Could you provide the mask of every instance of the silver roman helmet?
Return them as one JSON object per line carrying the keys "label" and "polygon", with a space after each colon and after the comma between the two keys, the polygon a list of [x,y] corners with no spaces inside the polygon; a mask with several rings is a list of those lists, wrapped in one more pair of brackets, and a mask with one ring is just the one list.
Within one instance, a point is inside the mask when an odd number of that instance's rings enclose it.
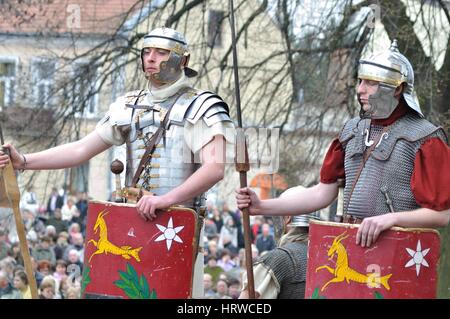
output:
{"label": "silver roman helmet", "polygon": [[286,226],[291,227],[309,227],[309,224],[310,220],[321,220],[319,212],[312,212],[314,213],[299,215],[293,216],[291,222]]}
{"label": "silver roman helmet", "polygon": [[[169,59],[160,63],[160,72],[150,75],[156,80],[168,85],[179,79],[183,71],[189,77],[193,77],[197,75],[196,71],[187,67],[190,56],[188,49],[187,41],[182,33],[170,28],[163,27],[155,29],[145,36],[141,52],[141,61],[143,70],[145,73],[143,57],[144,48],[158,48],[170,51]],[[186,58],[186,63],[182,66],[183,58]]]}
{"label": "silver roman helmet", "polygon": [[388,118],[395,109],[398,104],[398,100],[394,98],[394,94],[397,87],[406,82],[406,86],[403,92],[403,96],[408,106],[414,110],[419,114],[423,116],[420,106],[414,91],[414,72],[411,64],[407,58],[402,54],[398,50],[397,40],[394,39],[389,49],[383,52],[375,54],[367,59],[361,59],[359,64],[358,77],[360,79],[370,80],[380,82],[377,92],[369,97],[370,110],[366,111],[360,110],[360,118],[383,119]]}

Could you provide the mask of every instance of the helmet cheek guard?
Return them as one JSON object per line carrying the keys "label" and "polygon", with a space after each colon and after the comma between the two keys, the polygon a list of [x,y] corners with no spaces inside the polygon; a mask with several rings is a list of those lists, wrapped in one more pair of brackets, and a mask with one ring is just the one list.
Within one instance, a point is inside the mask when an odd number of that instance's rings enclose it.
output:
{"label": "helmet cheek guard", "polygon": [[395,109],[398,104],[398,100],[394,96],[396,88],[392,86],[380,83],[377,91],[373,94],[369,96],[369,109],[365,111],[361,106],[360,112],[360,116],[363,120],[365,118],[376,119],[385,119],[389,117]]}

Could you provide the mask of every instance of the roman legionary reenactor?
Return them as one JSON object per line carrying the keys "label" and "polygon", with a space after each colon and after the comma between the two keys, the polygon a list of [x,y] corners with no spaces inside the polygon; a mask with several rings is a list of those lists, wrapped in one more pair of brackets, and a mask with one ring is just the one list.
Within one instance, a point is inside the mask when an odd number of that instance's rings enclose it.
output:
{"label": "roman legionary reenactor", "polygon": [[[450,149],[443,129],[434,125],[425,119],[414,92],[414,74],[412,65],[405,56],[400,53],[395,39],[389,49],[360,61],[358,74],[359,82],[357,93],[361,108],[359,117],[349,120],[344,126],[338,138],[332,141],[323,163],[320,175],[320,183],[303,191],[295,196],[262,201],[250,189],[241,189],[236,199],[240,208],[249,207],[251,214],[272,215],[303,214],[324,208],[331,204],[338,194],[338,179],[345,179],[343,214],[343,220],[349,228],[334,230],[328,234],[322,232],[317,239],[326,245],[323,251],[317,245],[310,251],[308,267],[314,263],[312,254],[324,254],[324,260],[308,270],[308,276],[312,273],[327,274],[327,279],[314,286],[316,297],[327,296],[326,292],[334,287],[341,291],[352,282],[356,285],[366,285],[370,288],[386,289],[375,296],[383,296],[407,298],[420,296],[420,292],[425,290],[423,284],[435,287],[426,292],[426,297],[435,297],[436,277],[436,264],[439,254],[437,235],[429,235],[429,230],[423,230],[429,240],[408,236],[390,229],[394,226],[409,228],[436,228],[448,225],[450,210],[450,173],[448,169],[450,162]],[[406,273],[405,266],[418,280],[414,281],[396,274]],[[380,247],[390,247],[391,258],[383,261],[376,257],[389,255]],[[386,240],[394,238],[395,234],[408,239],[398,240],[385,244]],[[370,252],[376,252],[374,259],[363,260]],[[314,237],[314,223],[310,226],[311,245]],[[394,282],[407,282],[407,286],[395,286]],[[359,254],[353,255],[355,249],[359,249]],[[341,297],[352,296],[342,292]],[[352,295],[358,297],[368,297],[368,295]],[[362,265],[351,265],[356,261]],[[351,285],[350,290],[357,291]],[[428,275],[427,270],[434,273]]]}
{"label": "roman legionary reenactor", "polygon": [[[124,189],[119,186],[116,197],[127,200],[127,204],[92,202],[89,209],[83,278],[84,297],[173,298],[202,297],[203,260],[201,226],[201,213],[204,202],[203,193],[223,178],[226,144],[234,142],[233,124],[229,117],[227,104],[215,93],[194,89],[188,79],[198,74],[188,66],[190,55],[186,39],[180,32],[169,28],[157,28],[144,37],[141,52],[142,69],[149,84],[143,90],[130,92],[116,100],[94,131],[79,141],[32,154],[19,154],[10,144],[4,145],[11,149],[11,159],[15,169],[53,169],[76,166],[114,145],[127,144],[126,180]],[[120,173],[120,163],[115,162],[113,169],[115,173]],[[3,155],[0,159],[0,165],[7,163],[7,157]],[[131,204],[134,198],[137,204]]]}

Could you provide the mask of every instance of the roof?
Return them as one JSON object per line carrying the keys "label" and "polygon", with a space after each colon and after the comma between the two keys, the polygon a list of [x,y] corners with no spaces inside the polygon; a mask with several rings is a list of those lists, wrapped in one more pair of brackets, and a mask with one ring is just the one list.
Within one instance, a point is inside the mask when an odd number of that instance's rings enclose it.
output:
{"label": "roof", "polygon": [[62,34],[66,33],[87,34],[112,34],[121,26],[123,22],[133,17],[133,14],[140,11],[145,3],[144,1],[134,0],[53,0],[29,1],[11,0],[0,6],[0,33],[20,34],[41,33]]}

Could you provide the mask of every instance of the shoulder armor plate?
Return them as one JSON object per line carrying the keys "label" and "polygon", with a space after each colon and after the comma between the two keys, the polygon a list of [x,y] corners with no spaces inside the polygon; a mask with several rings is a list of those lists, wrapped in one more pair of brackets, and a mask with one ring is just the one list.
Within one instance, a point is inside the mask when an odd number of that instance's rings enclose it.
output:
{"label": "shoulder armor plate", "polygon": [[182,125],[185,119],[194,125],[200,118],[204,117],[206,125],[210,126],[220,121],[230,120],[228,113],[228,105],[217,95],[209,91],[193,90],[182,95],[177,101],[171,113],[170,118],[171,119],[170,124],[175,124]]}

